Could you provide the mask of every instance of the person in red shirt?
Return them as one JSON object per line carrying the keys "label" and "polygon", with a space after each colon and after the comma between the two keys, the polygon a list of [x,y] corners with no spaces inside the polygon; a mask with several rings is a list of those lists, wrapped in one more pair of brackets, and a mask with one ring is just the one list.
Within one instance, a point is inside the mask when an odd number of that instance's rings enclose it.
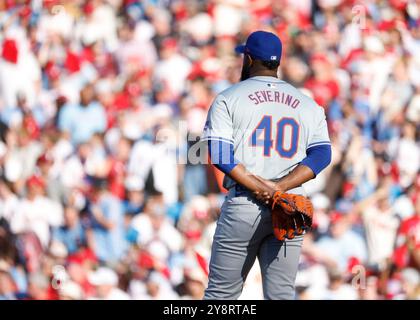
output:
{"label": "person in red shirt", "polygon": [[121,138],[118,143],[116,149],[116,154],[111,157],[110,162],[110,167],[108,176],[110,189],[111,193],[120,199],[124,199],[125,195],[125,185],[126,169],[127,163],[132,147],[131,141],[125,138]]}
{"label": "person in red shirt", "polygon": [[90,283],[88,279],[88,275],[90,271],[96,269],[98,266],[98,262],[97,258],[92,250],[86,247],[83,247],[78,251],[68,257],[67,264],[67,271],[71,280],[77,283],[82,289],[83,293],[86,298],[93,297],[95,294],[95,290],[94,286]]}

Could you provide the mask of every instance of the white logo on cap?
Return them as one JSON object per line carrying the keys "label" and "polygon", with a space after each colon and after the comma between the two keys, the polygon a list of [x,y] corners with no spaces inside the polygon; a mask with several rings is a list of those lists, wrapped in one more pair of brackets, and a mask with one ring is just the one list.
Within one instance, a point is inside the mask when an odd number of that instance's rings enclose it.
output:
{"label": "white logo on cap", "polygon": [[270,59],[272,60],[276,60],[277,58],[277,56],[271,56]]}

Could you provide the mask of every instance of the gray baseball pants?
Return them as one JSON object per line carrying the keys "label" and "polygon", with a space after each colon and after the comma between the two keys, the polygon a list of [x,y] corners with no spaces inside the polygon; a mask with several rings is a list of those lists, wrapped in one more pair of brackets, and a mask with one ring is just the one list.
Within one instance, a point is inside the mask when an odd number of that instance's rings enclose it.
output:
{"label": "gray baseball pants", "polygon": [[303,236],[299,236],[292,240],[280,241],[274,237],[271,220],[271,214],[268,208],[257,203],[247,191],[239,195],[234,188],[230,189],[227,197],[221,209],[221,214],[218,220],[213,242],[210,264],[209,281],[204,297],[205,300],[236,299],[240,296],[247,276],[256,259],[259,259],[263,284],[264,299],[277,300],[290,300],[295,298],[295,289],[294,285],[297,272]]}

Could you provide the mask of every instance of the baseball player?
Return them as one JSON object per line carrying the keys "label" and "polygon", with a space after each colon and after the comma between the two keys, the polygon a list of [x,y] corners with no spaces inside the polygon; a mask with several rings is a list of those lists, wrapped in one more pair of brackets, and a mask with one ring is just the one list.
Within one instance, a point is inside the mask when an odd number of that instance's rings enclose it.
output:
{"label": "baseball player", "polygon": [[282,52],[282,44],[279,38],[271,32],[257,31],[249,36],[245,44],[237,47],[236,52],[244,54],[241,81],[217,95],[209,111],[202,138],[207,144],[212,164],[225,173],[224,186],[229,191],[222,206],[213,241],[208,285],[203,299],[237,299],[240,295],[248,273],[257,257],[261,266],[264,299],[294,299],[294,287],[304,230],[311,222],[311,204],[305,197],[302,184],[312,179],[331,162],[331,148],[324,110],[311,99],[289,84],[276,77]]}

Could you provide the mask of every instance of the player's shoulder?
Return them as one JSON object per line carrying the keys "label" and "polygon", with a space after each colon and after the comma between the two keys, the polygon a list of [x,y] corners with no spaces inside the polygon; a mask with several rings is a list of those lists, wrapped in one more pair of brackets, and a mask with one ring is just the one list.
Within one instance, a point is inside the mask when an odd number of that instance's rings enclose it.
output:
{"label": "player's shoulder", "polygon": [[233,84],[219,93],[218,94],[217,96],[228,100],[234,97],[242,90],[246,87],[248,86],[246,82],[247,80],[243,81],[241,81],[235,84]]}
{"label": "player's shoulder", "polygon": [[305,88],[298,88],[287,82],[283,80],[283,83],[285,90],[296,98],[299,99],[300,103],[298,108],[306,114],[316,117],[323,116],[324,114],[324,108],[319,105],[311,96],[311,92]]}
{"label": "player's shoulder", "polygon": [[310,92],[306,90],[308,89],[302,88],[298,88],[291,84],[285,81],[282,82],[282,83],[284,87],[283,87],[285,91],[297,98],[302,102],[302,106],[305,107],[311,108],[315,107],[319,107],[319,105],[314,101],[310,95]]}
{"label": "player's shoulder", "polygon": [[218,93],[215,97],[212,105],[224,106],[225,107],[229,110],[235,109],[234,105],[235,106],[238,105],[238,102],[243,94],[242,94],[244,91],[240,89],[243,88],[243,83],[244,81],[234,84]]}

